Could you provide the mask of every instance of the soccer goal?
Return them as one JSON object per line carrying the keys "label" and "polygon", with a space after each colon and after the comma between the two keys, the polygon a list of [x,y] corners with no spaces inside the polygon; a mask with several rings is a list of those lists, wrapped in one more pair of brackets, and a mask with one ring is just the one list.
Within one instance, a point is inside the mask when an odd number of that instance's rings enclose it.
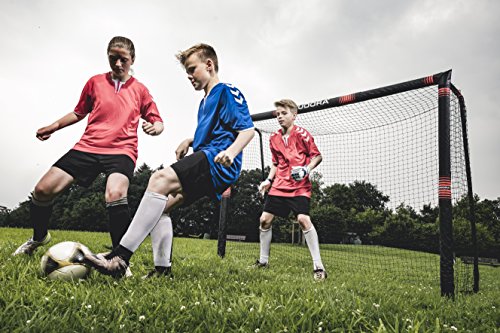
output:
{"label": "soccer goal", "polygon": [[[353,94],[311,102],[300,105],[296,124],[307,129],[313,136],[324,160],[310,175],[314,187],[311,203],[311,217],[319,236],[323,261],[328,271],[346,271],[354,269],[364,274],[397,274],[413,282],[439,286],[442,295],[453,295],[457,292],[479,291],[479,278],[469,155],[465,103],[460,91],[451,83],[451,70],[445,72],[409,81]],[[263,203],[257,192],[257,186],[267,174],[271,161],[268,137],[279,128],[273,111],[252,115],[258,134],[244,151],[243,171],[230,196],[226,193],[221,212],[219,243],[219,253],[247,257],[249,262],[259,257],[258,226]],[[303,240],[299,226],[291,218],[274,220],[270,264],[278,265],[281,257],[291,256],[300,265],[310,265],[309,254]],[[459,259],[466,256],[475,258],[473,265]]]}

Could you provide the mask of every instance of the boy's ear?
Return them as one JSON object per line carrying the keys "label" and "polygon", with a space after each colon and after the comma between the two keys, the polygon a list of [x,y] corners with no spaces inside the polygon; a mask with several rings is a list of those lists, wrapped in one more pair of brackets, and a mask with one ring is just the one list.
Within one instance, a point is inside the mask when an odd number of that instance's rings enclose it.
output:
{"label": "boy's ear", "polygon": [[206,61],[207,69],[208,70],[210,71],[214,71],[214,64],[212,59],[208,58]]}

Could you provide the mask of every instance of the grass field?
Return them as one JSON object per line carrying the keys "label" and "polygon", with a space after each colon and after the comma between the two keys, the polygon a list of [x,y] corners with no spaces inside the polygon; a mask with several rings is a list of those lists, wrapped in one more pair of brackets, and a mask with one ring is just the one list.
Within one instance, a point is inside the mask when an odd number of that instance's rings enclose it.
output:
{"label": "grass field", "polygon": [[[132,259],[134,277],[119,280],[93,273],[88,279],[77,282],[48,281],[38,276],[40,258],[44,251],[40,249],[32,258],[14,257],[10,256],[16,247],[31,235],[31,230],[2,228],[0,234],[0,332],[280,332],[478,332],[500,332],[500,268],[480,266],[481,279],[480,292],[476,294],[458,294],[454,300],[441,297],[439,288],[428,284],[415,283],[379,272],[345,270],[340,267],[330,267],[327,282],[313,283],[310,264],[305,265],[288,249],[285,255],[280,255],[280,246],[274,244],[271,252],[275,257],[269,270],[248,270],[251,260],[242,255],[231,255],[231,243],[225,260],[216,256],[216,241],[176,238],[174,242],[174,279],[155,279],[144,281],[140,278],[153,265],[149,239],[141,246]],[[104,251],[109,238],[108,234],[64,231],[52,231],[52,245],[65,240],[80,241],[96,252]]]}

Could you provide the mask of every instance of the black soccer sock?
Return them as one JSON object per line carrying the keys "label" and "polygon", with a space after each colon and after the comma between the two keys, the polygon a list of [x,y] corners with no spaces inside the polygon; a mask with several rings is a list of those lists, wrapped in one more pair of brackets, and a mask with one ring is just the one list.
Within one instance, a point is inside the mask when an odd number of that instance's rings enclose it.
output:
{"label": "black soccer sock", "polygon": [[30,220],[33,227],[34,232],[33,236],[33,240],[38,241],[42,241],[46,236],[48,232],[48,226],[49,220],[52,214],[53,202],[52,200],[48,201],[38,201],[33,195],[30,205]]}
{"label": "black soccer sock", "polygon": [[121,245],[118,245],[109,255],[110,259],[112,257],[118,256],[122,258],[128,265],[129,263],[131,258],[133,254],[134,253]]}
{"label": "black soccer sock", "polygon": [[160,266],[159,266],[155,266],[155,270],[160,273],[166,273],[164,272],[170,269],[170,267]]}
{"label": "black soccer sock", "polygon": [[131,218],[129,209],[128,205],[127,196],[118,200],[112,202],[106,203],[106,207],[108,211],[109,219],[109,230],[112,242],[113,249],[119,245],[121,239],[126,232],[131,222]]}

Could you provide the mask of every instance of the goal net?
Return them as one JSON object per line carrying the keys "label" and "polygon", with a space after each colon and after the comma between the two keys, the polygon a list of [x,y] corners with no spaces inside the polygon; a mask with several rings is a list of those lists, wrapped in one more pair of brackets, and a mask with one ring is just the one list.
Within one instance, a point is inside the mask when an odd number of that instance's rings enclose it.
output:
{"label": "goal net", "polygon": [[[380,88],[300,105],[295,124],[308,130],[312,134],[324,160],[310,175],[314,187],[310,215],[319,237],[322,259],[328,271],[354,270],[363,273],[398,275],[412,283],[439,284],[443,295],[450,295],[456,291],[477,291],[477,267],[463,262],[460,258],[474,256],[474,227],[470,211],[472,193],[468,152],[465,106],[461,94],[450,82],[451,71]],[[250,262],[259,257],[259,218],[264,203],[257,193],[257,186],[267,176],[271,162],[269,136],[280,128],[273,111],[252,115],[258,134],[244,151],[243,173],[233,188],[225,217],[225,250],[228,256],[244,256]],[[290,256],[300,265],[312,268],[312,262],[299,226],[291,216],[287,219],[276,218],[273,222],[273,237],[270,260],[271,265],[279,265],[280,258]]]}

